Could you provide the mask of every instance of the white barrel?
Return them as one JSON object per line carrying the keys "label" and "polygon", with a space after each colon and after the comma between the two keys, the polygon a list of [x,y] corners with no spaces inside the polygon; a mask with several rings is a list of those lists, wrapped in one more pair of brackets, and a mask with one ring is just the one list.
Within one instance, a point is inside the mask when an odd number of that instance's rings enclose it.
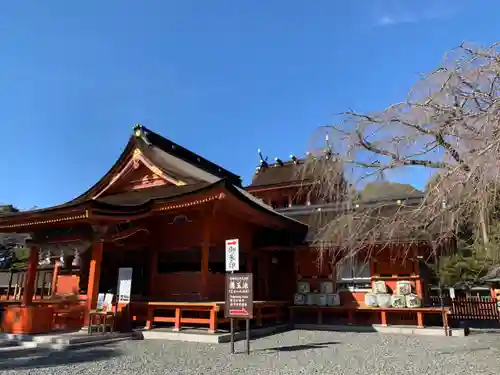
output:
{"label": "white barrel", "polygon": [[332,281],[324,281],[320,283],[320,293],[325,294],[332,294],[334,291],[334,286]]}
{"label": "white barrel", "polygon": [[385,282],[383,281],[375,281],[373,284],[374,293],[382,294],[386,294],[387,292],[387,287]]}
{"label": "white barrel", "polygon": [[380,307],[385,308],[391,307],[391,295],[386,293],[384,294],[377,294],[377,298],[378,304]]}
{"label": "white barrel", "polygon": [[302,305],[306,304],[306,295],[304,294],[296,293],[294,296],[294,304],[297,305]]}
{"label": "white barrel", "polygon": [[392,307],[397,308],[405,308],[406,306],[406,296],[404,295],[392,295],[391,299],[391,303]]}
{"label": "white barrel", "polygon": [[317,304],[320,306],[326,306],[327,304],[327,294],[318,294],[317,297]]}
{"label": "white barrel", "polygon": [[327,306],[339,306],[340,304],[340,297],[338,293],[333,293],[331,294],[327,294]]}
{"label": "white barrel", "polygon": [[364,299],[365,297],[365,305],[371,307],[377,307],[379,304],[377,297],[377,295],[373,293],[366,293]]}
{"label": "white barrel", "polygon": [[299,281],[297,284],[297,292],[302,294],[309,293],[310,291],[310,286],[309,282],[305,281]]}
{"label": "white barrel", "polygon": [[411,285],[410,281],[398,281],[396,287],[396,289],[395,294],[402,295],[407,295],[411,293]]}
{"label": "white barrel", "polygon": [[421,307],[422,303],[422,300],[418,295],[414,294],[408,294],[410,295],[406,295],[406,304],[408,308],[417,308]]}

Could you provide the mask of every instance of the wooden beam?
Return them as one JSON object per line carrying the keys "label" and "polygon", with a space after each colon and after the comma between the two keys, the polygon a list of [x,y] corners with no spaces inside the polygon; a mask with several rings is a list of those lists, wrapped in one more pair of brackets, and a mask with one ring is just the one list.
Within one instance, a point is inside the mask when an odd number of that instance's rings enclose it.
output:
{"label": "wooden beam", "polygon": [[24,290],[22,300],[22,305],[26,306],[32,303],[34,293],[35,289],[35,285],[37,270],[38,260],[39,246],[33,244],[30,249],[27,269],[26,276],[24,282]]}

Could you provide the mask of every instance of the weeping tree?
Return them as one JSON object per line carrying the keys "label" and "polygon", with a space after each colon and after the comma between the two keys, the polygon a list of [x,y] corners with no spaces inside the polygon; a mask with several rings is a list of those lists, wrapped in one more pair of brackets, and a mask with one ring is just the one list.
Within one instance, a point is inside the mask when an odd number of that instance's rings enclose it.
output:
{"label": "weeping tree", "polygon": [[[320,132],[327,135],[327,144],[312,149],[301,173],[317,175],[319,193],[325,201],[342,200],[341,213],[333,217],[318,231],[316,239],[321,249],[327,247],[351,257],[375,244],[379,247],[397,243],[409,250],[414,243],[425,239],[433,250],[452,248],[444,245],[456,239],[461,227],[469,227],[467,243],[483,249],[486,257],[494,264],[500,256],[496,238],[496,223],[499,218],[498,206],[500,131],[499,115],[500,105],[500,56],[497,43],[487,48],[469,44],[463,44],[446,54],[438,69],[422,77],[415,83],[405,100],[373,113],[360,113],[353,110],[342,113],[337,124],[321,127]],[[358,192],[368,183],[378,180],[400,179],[410,175],[430,176],[434,176],[418,200],[412,199],[410,205],[405,199],[364,207],[358,203]],[[340,173],[349,183],[348,189],[339,189],[337,182]]]}

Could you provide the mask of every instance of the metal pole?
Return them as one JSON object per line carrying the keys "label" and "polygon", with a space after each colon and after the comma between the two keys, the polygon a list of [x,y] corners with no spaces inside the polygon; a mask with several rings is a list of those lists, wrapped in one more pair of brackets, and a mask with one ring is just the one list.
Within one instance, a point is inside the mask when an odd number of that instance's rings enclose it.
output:
{"label": "metal pole", "polygon": [[[234,319],[232,318],[230,318],[230,346],[231,354],[233,354],[235,353],[234,344]],[[231,271],[231,274],[234,274],[234,271]]]}
{"label": "metal pole", "polygon": [[232,318],[230,318],[230,350],[231,354],[233,354],[235,353],[234,346],[234,319]]}
{"label": "metal pole", "polygon": [[247,356],[250,352],[250,319],[246,319],[246,350]]}

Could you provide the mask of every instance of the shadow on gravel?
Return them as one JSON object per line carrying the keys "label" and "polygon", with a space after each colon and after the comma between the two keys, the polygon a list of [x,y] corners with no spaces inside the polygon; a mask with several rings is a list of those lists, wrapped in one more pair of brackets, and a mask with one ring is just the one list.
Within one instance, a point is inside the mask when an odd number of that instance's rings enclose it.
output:
{"label": "shadow on gravel", "polygon": [[288,352],[299,351],[306,350],[324,348],[328,348],[329,346],[339,344],[338,342],[322,342],[324,343],[308,344],[299,345],[285,346],[272,348],[260,349],[256,351],[267,351]]}
{"label": "shadow on gravel", "polygon": [[33,369],[81,363],[107,360],[122,355],[121,351],[113,348],[100,346],[99,348],[93,347],[91,348],[71,349],[60,351],[55,351],[47,349],[40,349],[25,355],[17,354],[12,358],[0,358],[0,371],[11,370]]}

